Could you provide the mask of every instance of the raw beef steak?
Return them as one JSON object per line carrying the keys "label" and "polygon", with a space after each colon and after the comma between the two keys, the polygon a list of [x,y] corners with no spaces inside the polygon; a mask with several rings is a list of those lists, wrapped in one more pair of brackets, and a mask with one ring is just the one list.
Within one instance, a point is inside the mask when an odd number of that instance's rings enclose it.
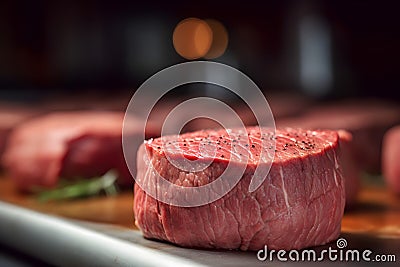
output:
{"label": "raw beef steak", "polygon": [[[259,127],[252,127],[245,130],[228,130],[240,138],[234,139],[230,138],[226,130],[211,130],[194,132],[180,135],[177,142],[183,153],[171,150],[166,151],[163,147],[169,138],[159,138],[147,141],[140,147],[137,158],[138,169],[135,187],[134,204],[135,222],[146,238],[164,240],[182,246],[188,247],[257,250],[267,245],[269,249],[297,249],[324,244],[333,240],[339,236],[345,201],[344,183],[339,162],[339,136],[337,132],[328,130],[313,131],[287,128],[278,130],[274,133],[264,128],[261,132]],[[236,185],[230,192],[212,203],[195,207],[183,207],[167,204],[157,200],[144,191],[138,184],[149,184],[157,182],[156,173],[176,185],[187,187],[197,187],[205,185],[217,179],[230,162],[236,167],[244,164],[245,171]],[[168,161],[167,155],[183,159],[196,160],[196,164],[209,160],[200,150],[200,144],[206,142],[217,143],[216,155],[211,157],[212,163],[204,170],[196,172],[182,171]],[[249,193],[249,186],[256,167],[267,168],[271,161],[259,156],[262,151],[272,151],[273,146],[262,146],[265,139],[276,141],[276,153],[270,171],[259,188]],[[231,147],[237,145],[242,146],[243,154],[232,153]],[[242,145],[241,140],[249,140],[248,146]],[[162,195],[164,189],[160,188],[158,193]]]}

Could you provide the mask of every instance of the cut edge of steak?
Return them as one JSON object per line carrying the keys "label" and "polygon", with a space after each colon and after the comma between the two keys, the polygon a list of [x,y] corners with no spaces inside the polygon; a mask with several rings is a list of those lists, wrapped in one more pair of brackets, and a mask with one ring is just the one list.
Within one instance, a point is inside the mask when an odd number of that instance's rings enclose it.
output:
{"label": "cut edge of steak", "polygon": [[[325,244],[333,240],[339,236],[345,201],[344,183],[338,159],[339,151],[339,134],[335,131],[310,131],[289,128],[276,131],[277,151],[269,173],[262,185],[255,191],[250,193],[248,190],[255,166],[251,164],[247,166],[244,174],[236,186],[226,195],[212,203],[197,207],[180,207],[166,204],[150,196],[136,183],[134,197],[134,206],[135,222],[146,238],[163,240],[185,247],[250,250],[262,249],[266,245],[271,249],[298,249]],[[151,153],[150,164],[146,164],[143,159],[147,149],[157,150],[160,139],[155,139],[150,143],[142,144],[138,152],[138,167],[137,178],[147,179],[151,183],[155,172],[176,184],[188,180],[187,186],[195,186],[195,180],[200,181],[211,174],[217,177],[207,177],[211,180],[216,179],[229,161],[217,157],[208,168],[201,172],[193,173],[181,171],[166,160],[164,153]],[[291,149],[290,141],[302,139],[308,140],[315,145],[301,154],[292,154],[303,150]],[[201,131],[182,135],[186,138],[195,138],[205,132]],[[255,128],[248,128],[252,136]],[[163,193],[162,188],[158,193]]]}

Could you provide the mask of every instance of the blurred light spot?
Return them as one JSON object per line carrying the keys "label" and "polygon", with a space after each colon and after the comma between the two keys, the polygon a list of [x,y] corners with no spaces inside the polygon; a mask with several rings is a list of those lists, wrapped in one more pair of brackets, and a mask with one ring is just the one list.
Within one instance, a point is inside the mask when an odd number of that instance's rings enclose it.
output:
{"label": "blurred light spot", "polygon": [[187,59],[197,59],[205,56],[209,50],[211,46],[213,38],[213,33],[209,25],[205,21],[195,18],[189,18],[180,22],[176,27],[173,34],[173,44],[178,54]]}
{"label": "blurred light spot", "polygon": [[212,19],[207,19],[206,22],[208,24],[212,31],[212,43],[210,48],[207,53],[204,57],[208,59],[211,59],[219,57],[223,55],[227,47],[228,43],[228,34],[226,29],[223,24],[216,20]]}

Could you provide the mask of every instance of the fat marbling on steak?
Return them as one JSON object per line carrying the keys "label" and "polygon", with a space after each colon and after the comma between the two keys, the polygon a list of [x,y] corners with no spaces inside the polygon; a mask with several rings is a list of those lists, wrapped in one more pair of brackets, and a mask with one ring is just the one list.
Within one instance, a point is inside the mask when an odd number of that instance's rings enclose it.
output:
{"label": "fat marbling on steak", "polygon": [[[338,162],[339,150],[339,134],[335,131],[314,131],[286,128],[265,134],[259,127],[252,127],[245,130],[231,130],[235,135],[249,140],[248,146],[244,147],[251,161],[245,161],[240,157],[234,157],[230,152],[231,145],[240,144],[239,140],[231,139],[225,130],[208,130],[189,133],[178,136],[178,144],[183,150],[183,158],[207,160],[200,156],[199,147],[200,142],[216,142],[218,146],[216,154],[207,168],[199,172],[181,171],[167,160],[162,137],[147,142],[140,147],[137,158],[138,170],[136,179],[155,181],[156,172],[174,184],[189,187],[204,185],[218,178],[230,161],[235,165],[245,164],[245,172],[234,188],[226,195],[212,203],[195,207],[181,207],[167,204],[157,200],[148,194],[136,183],[135,187],[134,204],[135,222],[146,238],[163,240],[187,247],[257,250],[267,245],[269,249],[297,249],[324,244],[333,240],[339,236],[345,201],[344,183]],[[274,149],[270,146],[261,146],[264,138],[276,140],[276,150],[269,174],[258,189],[249,193],[249,185],[256,166],[266,167],[268,162],[258,160],[261,150]]]}

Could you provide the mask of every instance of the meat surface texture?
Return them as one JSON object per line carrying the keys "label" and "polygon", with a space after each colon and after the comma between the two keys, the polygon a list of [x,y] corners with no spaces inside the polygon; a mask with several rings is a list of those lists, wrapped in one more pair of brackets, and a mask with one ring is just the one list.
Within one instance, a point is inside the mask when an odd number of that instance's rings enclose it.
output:
{"label": "meat surface texture", "polygon": [[[235,135],[249,140],[248,146],[242,146],[248,154],[246,158],[231,153],[231,145],[241,145],[239,140],[231,139],[225,130],[211,130],[194,132],[180,135],[177,142],[184,152],[180,154],[164,150],[163,145],[169,140],[160,138],[147,141],[138,150],[138,170],[136,178],[149,184],[153,182],[157,173],[172,183],[186,187],[193,187],[205,185],[217,179],[230,162],[237,167],[245,163],[245,172],[233,189],[221,198],[211,203],[195,207],[182,207],[170,205],[157,200],[148,194],[136,183],[135,187],[134,204],[135,222],[146,238],[163,240],[186,247],[251,250],[258,250],[267,245],[269,249],[299,249],[328,243],[339,236],[345,201],[344,183],[338,158],[340,153],[339,134],[335,131],[311,131],[287,128],[265,134],[266,130],[261,132],[257,126],[241,130],[231,130]],[[183,171],[171,164],[166,157],[167,153],[177,158],[182,157],[193,160],[206,160],[199,151],[199,144],[204,141],[217,143],[218,147],[210,165],[202,171],[195,172]],[[262,145],[265,139],[276,141],[276,150],[270,171],[261,185],[254,192],[249,192],[249,186],[256,167],[267,168],[271,160],[260,157],[260,152],[274,149],[274,147]]]}
{"label": "meat surface texture", "polygon": [[[18,188],[27,191],[31,190],[33,186],[48,187],[54,187],[60,178],[89,178],[101,175],[111,169],[117,170],[119,174],[119,183],[124,184],[133,184],[133,179],[128,170],[123,156],[121,140],[122,136],[122,125],[124,116],[124,112],[113,112],[87,111],[85,112],[64,112],[54,113],[31,120],[14,129],[11,134],[2,160],[8,174],[16,183]],[[132,135],[138,135],[139,129],[131,128]]]}
{"label": "meat surface texture", "polygon": [[[343,176],[345,181],[346,201],[346,205],[348,208],[355,206],[360,188],[360,183],[362,171],[362,165],[359,160],[357,156],[358,155],[357,148],[360,144],[354,143],[352,134],[337,127],[339,135],[341,151],[340,162],[342,169]],[[313,117],[301,117],[299,118],[295,118],[284,120],[278,120],[277,123],[278,126],[289,127],[296,127],[312,129],[320,129],[321,125],[327,124],[332,120],[328,117],[323,120],[319,119],[317,120]]]}
{"label": "meat surface texture", "polygon": [[382,163],[382,171],[389,189],[398,194],[400,194],[400,126],[396,126],[388,131],[385,135],[383,140]]}

